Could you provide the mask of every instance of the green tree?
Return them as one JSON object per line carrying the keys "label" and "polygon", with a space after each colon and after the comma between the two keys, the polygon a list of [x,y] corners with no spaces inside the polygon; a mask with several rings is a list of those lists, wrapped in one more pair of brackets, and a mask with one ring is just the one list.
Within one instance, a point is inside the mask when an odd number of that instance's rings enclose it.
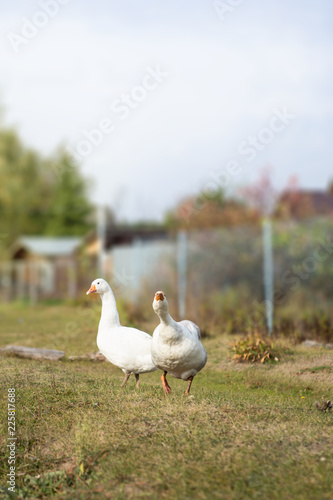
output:
{"label": "green tree", "polygon": [[89,230],[93,209],[88,197],[88,183],[82,176],[78,167],[69,155],[60,150],[46,159],[35,151],[24,146],[14,130],[6,129],[0,129],[0,248],[9,247],[16,238],[23,234],[29,235],[83,235]]}
{"label": "green tree", "polygon": [[217,189],[208,193],[204,191],[193,197],[190,197],[182,201],[174,210],[167,213],[165,219],[165,225],[171,229],[193,229],[219,227],[230,227],[239,225],[254,224],[258,224],[258,215],[257,211],[238,199],[227,197],[225,192],[221,189]]}
{"label": "green tree", "polygon": [[39,234],[43,229],[43,202],[44,196],[47,200],[50,193],[50,188],[45,181],[42,174],[42,165],[39,156],[31,150],[25,149],[14,131],[10,130],[0,131],[0,233],[6,236],[7,243],[11,243],[20,233],[24,232],[28,234]]}
{"label": "green tree", "polygon": [[56,179],[52,193],[49,209],[49,215],[45,229],[45,233],[49,235],[84,235],[91,228],[93,209],[88,197],[88,188],[87,181],[81,175],[78,167],[73,159],[64,151],[60,150],[51,162],[51,167]]}

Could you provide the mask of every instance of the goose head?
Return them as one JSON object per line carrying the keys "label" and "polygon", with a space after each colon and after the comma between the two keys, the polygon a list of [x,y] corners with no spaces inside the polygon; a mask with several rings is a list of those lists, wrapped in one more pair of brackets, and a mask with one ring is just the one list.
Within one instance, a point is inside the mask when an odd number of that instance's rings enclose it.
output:
{"label": "goose head", "polygon": [[105,294],[106,293],[110,290],[110,288],[108,284],[104,279],[100,278],[93,280],[89,289],[86,293],[87,295],[93,293],[97,293],[101,295]]}
{"label": "goose head", "polygon": [[163,291],[159,291],[155,293],[155,294],[152,306],[156,314],[158,314],[161,312],[167,312],[168,310],[168,303],[166,297],[166,296]]}

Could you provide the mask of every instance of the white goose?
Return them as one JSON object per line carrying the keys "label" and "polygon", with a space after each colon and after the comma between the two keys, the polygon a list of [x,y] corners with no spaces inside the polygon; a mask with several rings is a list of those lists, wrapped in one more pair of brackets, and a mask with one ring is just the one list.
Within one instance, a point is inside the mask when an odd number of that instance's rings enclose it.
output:
{"label": "white goose", "polygon": [[87,294],[96,293],[100,295],[102,303],[102,309],[97,338],[97,344],[99,349],[110,362],[123,370],[125,377],[122,386],[125,387],[130,375],[134,372],[137,383],[135,387],[139,388],[139,374],[158,370],[152,362],[151,353],[151,348],[152,338],[149,334],[134,328],[121,326],[117,309],[114,295],[110,286],[104,279],[99,278],[93,281]]}
{"label": "white goose", "polygon": [[191,321],[185,320],[178,322],[174,321],[168,311],[168,303],[165,294],[160,291],[155,294],[153,305],[153,309],[160,319],[160,323],[156,328],[153,334],[152,349],[152,359],[154,364],[165,373],[161,376],[163,389],[166,394],[172,391],[166,379],[166,374],[169,372],[173,377],[182,379],[188,381],[188,386],[186,390],[185,395],[189,394],[192,382],[194,377],[205,365],[207,361],[207,354],[201,342],[201,336],[199,327]]}

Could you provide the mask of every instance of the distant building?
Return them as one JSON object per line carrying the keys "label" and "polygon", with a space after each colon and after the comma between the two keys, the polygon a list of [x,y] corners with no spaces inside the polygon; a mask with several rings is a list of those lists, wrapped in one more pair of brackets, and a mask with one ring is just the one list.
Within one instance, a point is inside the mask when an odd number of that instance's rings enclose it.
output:
{"label": "distant building", "polygon": [[115,287],[117,292],[138,290],[142,280],[150,278],[163,258],[170,259],[170,255],[174,252],[174,247],[169,237],[169,233],[163,228],[155,227],[126,227],[109,225],[105,230],[105,234],[98,234],[95,231],[88,235],[85,242],[82,253],[90,262],[90,269],[96,269],[98,275],[107,279]]}
{"label": "distant building", "polygon": [[14,260],[25,259],[43,259],[47,260],[58,259],[67,259],[72,256],[74,252],[78,249],[82,242],[82,238],[74,237],[55,237],[33,236],[23,236],[17,240],[12,249],[12,257]]}
{"label": "distant building", "polygon": [[[162,258],[170,260],[175,251],[174,243],[170,241],[168,232],[164,228],[150,227],[120,227],[109,224],[102,232],[93,231],[84,238],[66,237],[21,236],[12,247],[10,260],[0,263],[0,300],[30,299],[31,304],[40,299],[54,298],[59,299],[73,298],[83,294],[88,285],[98,276],[106,278],[115,287],[117,292],[138,290],[142,280],[147,279],[153,275]],[[169,267],[160,266],[160,273],[169,273]]]}
{"label": "distant building", "polygon": [[67,296],[74,297],[76,293],[76,274],[77,252],[83,240],[77,237],[53,237],[31,236],[21,236],[12,247],[11,261],[0,264],[0,289],[7,298],[20,298],[29,297],[32,302],[36,301],[38,297],[59,297]]}
{"label": "distant building", "polygon": [[285,191],[280,197],[277,204],[276,213],[279,217],[298,219],[302,219],[317,216],[329,216],[333,217],[333,193],[319,190],[291,190],[289,191]]}

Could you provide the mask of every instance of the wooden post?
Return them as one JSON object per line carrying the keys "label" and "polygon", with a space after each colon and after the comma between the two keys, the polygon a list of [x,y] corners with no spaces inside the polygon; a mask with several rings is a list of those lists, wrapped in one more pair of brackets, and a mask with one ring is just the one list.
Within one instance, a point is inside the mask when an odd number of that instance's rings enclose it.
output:
{"label": "wooden post", "polygon": [[70,298],[74,299],[76,296],[76,288],[77,276],[76,263],[74,259],[72,259],[68,264],[67,270],[68,278],[68,294]]}
{"label": "wooden post", "polygon": [[9,302],[10,301],[12,297],[12,279],[11,272],[12,266],[10,261],[4,264],[3,268],[4,272],[3,274],[2,283],[5,289],[6,298]]}
{"label": "wooden post", "polygon": [[24,297],[24,279],[25,275],[26,263],[21,261],[17,261],[15,264],[16,270],[16,281],[17,279],[16,295],[18,299],[23,299]]}
{"label": "wooden post", "polygon": [[37,269],[36,267],[37,263],[32,260],[30,260],[29,265],[29,289],[30,305],[35,305],[37,301]]}

